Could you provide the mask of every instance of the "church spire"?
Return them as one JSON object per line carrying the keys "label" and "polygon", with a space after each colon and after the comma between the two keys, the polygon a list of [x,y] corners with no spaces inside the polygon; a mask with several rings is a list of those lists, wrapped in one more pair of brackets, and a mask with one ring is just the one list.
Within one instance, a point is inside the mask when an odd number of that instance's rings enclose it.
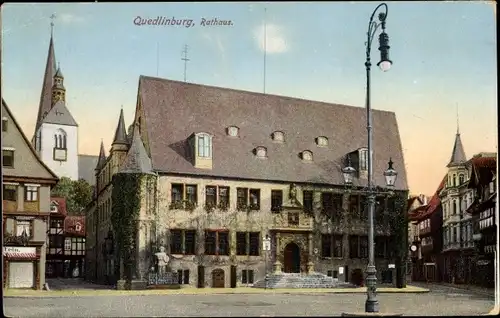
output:
{"label": "church spire", "polygon": [[50,111],[52,104],[52,89],[54,76],[56,72],[56,61],[54,47],[53,34],[53,27],[54,25],[53,20],[55,17],[53,14],[51,17],[51,34],[50,38],[47,58],[45,70],[43,78],[42,88],[39,106],[36,124],[35,130],[35,134],[40,126],[45,115]]}
{"label": "church spire", "polygon": [[126,129],[124,120],[123,107],[120,112],[119,120],[116,128],[114,137],[112,145],[119,144],[128,144]]}
{"label": "church spire", "polygon": [[460,134],[457,126],[457,131],[454,145],[450,161],[447,167],[449,167],[463,164],[467,161],[465,153],[460,136]]}
{"label": "church spire", "polygon": [[95,170],[98,171],[103,167],[106,161],[106,157],[105,152],[103,140],[101,140],[100,151],[97,165]]}

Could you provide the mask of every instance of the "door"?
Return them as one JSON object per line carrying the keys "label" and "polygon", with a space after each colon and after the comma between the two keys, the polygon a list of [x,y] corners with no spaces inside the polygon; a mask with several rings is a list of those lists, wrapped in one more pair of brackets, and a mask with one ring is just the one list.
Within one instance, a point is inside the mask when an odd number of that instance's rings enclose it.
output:
{"label": "door", "polygon": [[300,273],[300,250],[299,246],[295,243],[292,242],[286,245],[284,252],[284,272],[289,273]]}
{"label": "door", "polygon": [[197,287],[200,288],[204,288],[205,286],[205,270],[204,266],[199,265],[198,268],[198,282]]}
{"label": "door", "polygon": [[237,266],[233,265],[231,265],[230,286],[232,288],[236,288],[237,282]]}
{"label": "door", "polygon": [[9,262],[9,288],[34,288],[34,262]]}
{"label": "door", "polygon": [[216,269],[212,271],[212,287],[215,288],[224,288],[225,286],[225,278],[224,271],[221,269]]}

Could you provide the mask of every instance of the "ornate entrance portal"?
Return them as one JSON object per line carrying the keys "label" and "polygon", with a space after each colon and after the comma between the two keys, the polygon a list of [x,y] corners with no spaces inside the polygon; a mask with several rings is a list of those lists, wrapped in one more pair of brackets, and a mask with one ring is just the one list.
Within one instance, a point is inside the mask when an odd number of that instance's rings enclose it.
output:
{"label": "ornate entrance portal", "polygon": [[289,273],[300,273],[301,265],[301,255],[299,246],[293,242],[287,244],[284,250],[284,272]]}

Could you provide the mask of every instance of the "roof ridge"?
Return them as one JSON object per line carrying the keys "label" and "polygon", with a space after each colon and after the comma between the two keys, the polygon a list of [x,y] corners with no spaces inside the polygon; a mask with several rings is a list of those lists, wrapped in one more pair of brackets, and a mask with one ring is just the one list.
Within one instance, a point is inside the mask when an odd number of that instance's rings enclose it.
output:
{"label": "roof ridge", "polygon": [[[358,109],[360,108],[364,110],[365,106],[357,106],[335,103],[337,102],[330,102],[308,99],[283,95],[272,94],[246,90],[209,85],[204,84],[192,83],[182,81],[174,80],[163,78],[144,75],[140,75],[140,80],[154,80],[162,82],[167,82],[190,86],[205,87],[213,89],[217,89],[225,91],[230,91],[238,93],[244,93],[252,95],[265,96],[276,97],[285,99],[290,100],[306,102],[310,102],[323,104],[327,106],[336,106],[354,108]],[[373,111],[378,112],[382,112],[394,114],[396,113],[393,111],[383,110],[377,109],[372,109]]]}

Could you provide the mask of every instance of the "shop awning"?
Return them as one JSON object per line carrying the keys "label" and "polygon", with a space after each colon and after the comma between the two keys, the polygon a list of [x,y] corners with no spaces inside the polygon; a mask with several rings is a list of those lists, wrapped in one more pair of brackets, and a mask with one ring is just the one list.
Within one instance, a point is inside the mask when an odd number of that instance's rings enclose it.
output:
{"label": "shop awning", "polygon": [[29,253],[12,253],[6,252],[5,254],[4,252],[4,257],[8,259],[19,259],[30,260],[35,259],[37,258],[37,254],[28,252]]}

